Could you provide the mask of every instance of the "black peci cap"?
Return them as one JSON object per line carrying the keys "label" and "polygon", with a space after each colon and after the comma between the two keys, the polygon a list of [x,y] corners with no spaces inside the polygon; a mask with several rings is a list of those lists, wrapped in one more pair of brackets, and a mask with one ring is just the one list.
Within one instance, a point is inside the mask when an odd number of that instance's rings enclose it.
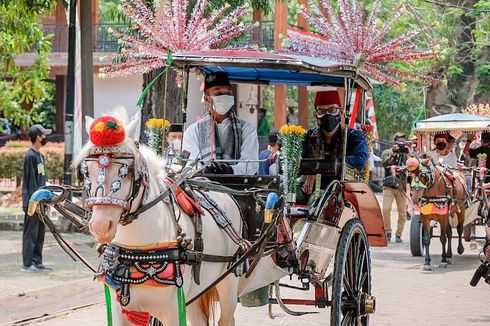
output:
{"label": "black peci cap", "polygon": [[271,145],[279,143],[280,144],[282,143],[278,136],[279,136],[279,132],[277,131],[271,131],[269,134],[268,138],[269,140],[269,144]]}
{"label": "black peci cap", "polygon": [[183,124],[181,123],[172,123],[169,128],[169,132],[183,132]]}
{"label": "black peci cap", "polygon": [[219,72],[214,72],[209,74],[205,76],[204,87],[205,92],[208,89],[212,87],[219,86],[226,86],[231,87],[231,85],[228,77],[228,73],[221,71],[217,71]]}

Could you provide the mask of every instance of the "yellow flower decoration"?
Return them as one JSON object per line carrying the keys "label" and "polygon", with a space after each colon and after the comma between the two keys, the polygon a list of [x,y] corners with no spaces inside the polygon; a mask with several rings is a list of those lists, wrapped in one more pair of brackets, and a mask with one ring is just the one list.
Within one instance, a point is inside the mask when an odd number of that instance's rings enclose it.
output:
{"label": "yellow flower decoration", "polygon": [[170,123],[168,120],[164,119],[150,119],[145,123],[146,127],[153,128],[164,128],[166,129],[170,127]]}
{"label": "yellow flower decoration", "polygon": [[283,135],[291,133],[300,135],[304,135],[306,133],[306,129],[303,128],[303,127],[296,125],[284,125],[280,128],[279,133]]}

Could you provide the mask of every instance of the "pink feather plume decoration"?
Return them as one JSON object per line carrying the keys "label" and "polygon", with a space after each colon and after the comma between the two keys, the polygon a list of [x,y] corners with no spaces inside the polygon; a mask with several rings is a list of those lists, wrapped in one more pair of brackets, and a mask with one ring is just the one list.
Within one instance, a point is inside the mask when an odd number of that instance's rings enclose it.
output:
{"label": "pink feather plume decoration", "polygon": [[165,64],[164,60],[167,56],[168,51],[183,53],[189,51],[196,51],[213,49],[221,46],[245,32],[253,28],[253,24],[245,24],[241,23],[248,8],[241,6],[230,12],[229,6],[224,6],[220,9],[207,15],[209,0],[197,0],[190,14],[189,9],[189,0],[162,0],[159,6],[154,11],[141,0],[123,0],[122,7],[122,12],[129,18],[138,33],[125,34],[118,31],[111,31],[119,39],[123,49],[122,53],[113,55],[110,59],[116,59],[118,63],[101,69],[100,74],[110,77],[122,76],[145,73],[151,70],[163,67]]}
{"label": "pink feather plume decoration", "polygon": [[384,42],[386,36],[404,13],[405,9],[404,5],[399,6],[389,20],[380,27],[376,26],[376,21],[381,10],[382,1],[378,0],[374,3],[372,12],[366,18],[364,10],[359,0],[338,0],[340,12],[335,10],[331,0],[321,0],[322,8],[311,0],[309,2],[310,9],[302,7],[298,10],[312,26],[318,30],[322,37],[310,35],[289,29],[284,48],[285,52],[324,58],[342,63],[354,65],[359,71],[376,80],[389,83],[400,87],[402,78],[420,79],[434,81],[430,76],[421,75],[405,72],[385,64],[392,62],[404,62],[408,63],[418,60],[434,59],[436,55],[432,48],[426,51],[420,49],[411,42],[414,38],[424,33],[433,26],[429,25],[406,33],[391,40]]}

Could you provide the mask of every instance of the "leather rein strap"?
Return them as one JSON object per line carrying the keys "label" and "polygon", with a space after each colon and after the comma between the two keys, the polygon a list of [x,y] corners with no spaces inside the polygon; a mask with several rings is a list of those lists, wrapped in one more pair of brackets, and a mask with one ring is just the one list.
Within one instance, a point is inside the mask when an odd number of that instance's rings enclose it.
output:
{"label": "leather rein strap", "polygon": [[161,193],[155,198],[149,202],[140,206],[140,207],[133,212],[128,213],[125,217],[127,223],[131,223],[133,220],[137,219],[139,215],[145,212],[163,200],[171,194],[178,187],[188,179],[192,177],[197,174],[203,170],[209,165],[211,164],[211,160],[198,169],[192,171],[192,168],[188,168],[176,179],[172,185],[168,187],[165,191]]}

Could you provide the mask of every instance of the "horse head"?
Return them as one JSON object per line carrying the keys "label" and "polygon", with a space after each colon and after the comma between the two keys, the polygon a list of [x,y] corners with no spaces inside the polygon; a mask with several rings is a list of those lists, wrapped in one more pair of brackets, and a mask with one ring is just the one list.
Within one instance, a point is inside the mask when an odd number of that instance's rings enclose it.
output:
{"label": "horse head", "polygon": [[138,145],[134,140],[134,136],[139,123],[138,119],[132,119],[125,127],[121,121],[111,116],[105,116],[95,119],[86,117],[86,129],[91,139],[84,147],[81,152],[74,161],[72,165],[78,168],[82,179],[87,198],[85,202],[86,207],[91,213],[89,228],[91,233],[99,243],[108,243],[114,239],[119,223],[124,225],[132,221],[128,217],[139,208],[147,195],[148,181],[148,174],[146,163],[139,150]]}
{"label": "horse head", "polygon": [[407,161],[407,169],[410,174],[409,174],[411,190],[411,195],[412,201],[416,204],[418,204],[425,193],[434,183],[435,178],[433,165],[430,158],[426,158],[420,160],[416,158],[408,158]]}

